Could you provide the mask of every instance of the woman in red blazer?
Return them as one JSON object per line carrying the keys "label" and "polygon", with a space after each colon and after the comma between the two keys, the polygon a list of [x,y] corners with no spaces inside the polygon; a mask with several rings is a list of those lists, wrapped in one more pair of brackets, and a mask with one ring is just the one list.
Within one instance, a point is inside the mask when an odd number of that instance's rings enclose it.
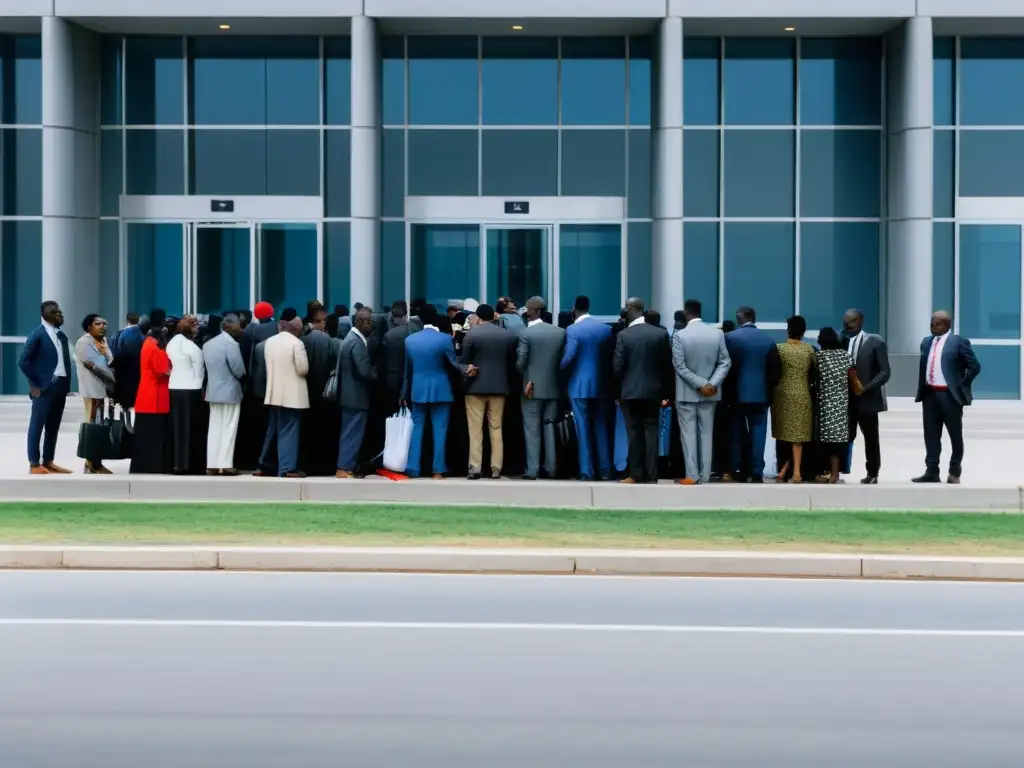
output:
{"label": "woman in red blazer", "polygon": [[171,364],[165,349],[169,334],[163,323],[164,312],[155,309],[151,316],[152,328],[142,347],[140,359],[140,381],[135,404],[135,417],[134,448],[130,472],[142,474],[169,474],[172,468],[173,454],[171,445],[169,379]]}

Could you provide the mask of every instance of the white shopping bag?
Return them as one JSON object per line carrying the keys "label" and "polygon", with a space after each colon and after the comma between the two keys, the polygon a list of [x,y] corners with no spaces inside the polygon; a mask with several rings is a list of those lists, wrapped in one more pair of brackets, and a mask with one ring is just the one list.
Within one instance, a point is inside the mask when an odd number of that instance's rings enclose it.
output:
{"label": "white shopping bag", "polygon": [[402,408],[394,415],[386,420],[386,436],[382,462],[385,468],[395,472],[406,472],[408,457],[413,428],[412,416],[406,408]]}
{"label": "white shopping bag", "polygon": [[767,437],[765,441],[764,458],[765,467],[763,476],[766,478],[775,478],[778,474],[778,468],[776,452],[776,441],[772,438],[771,429],[771,414],[769,409],[767,417]]}

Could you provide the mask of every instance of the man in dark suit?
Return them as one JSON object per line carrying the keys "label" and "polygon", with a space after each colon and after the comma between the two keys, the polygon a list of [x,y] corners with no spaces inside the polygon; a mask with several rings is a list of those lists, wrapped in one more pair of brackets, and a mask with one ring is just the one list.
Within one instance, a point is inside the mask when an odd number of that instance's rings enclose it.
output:
{"label": "man in dark suit", "polygon": [[545,301],[539,297],[533,297],[526,302],[527,326],[518,337],[516,369],[522,377],[524,384],[522,403],[523,423],[526,453],[526,472],[523,479],[534,480],[539,476],[543,443],[544,468],[548,477],[554,478],[557,472],[555,431],[554,424],[558,416],[558,407],[562,392],[559,376],[559,367],[564,347],[565,331],[542,320],[545,310]]}
{"label": "man in dark suit", "polygon": [[405,368],[405,341],[410,332],[406,301],[400,300],[392,305],[391,316],[394,326],[384,335],[381,352],[380,365],[385,376],[385,388],[392,405],[392,413],[400,398]]}
{"label": "man in dark suit", "polygon": [[245,328],[239,341],[240,349],[248,377],[244,382],[244,390],[235,449],[235,468],[242,470],[252,470],[258,468],[261,450],[268,427],[269,413],[262,396],[257,397],[253,392],[251,387],[254,350],[260,344],[278,333],[278,324],[274,319],[274,308],[268,302],[260,301],[253,308],[253,321]]}
{"label": "man in dark suit", "polygon": [[629,476],[622,483],[657,483],[658,475],[660,409],[668,405],[670,399],[672,362],[669,337],[665,330],[645,320],[644,302],[638,298],[630,298],[626,305],[627,327],[616,338],[613,361],[613,369],[627,431]]}
{"label": "man in dark suit", "polygon": [[116,333],[110,344],[110,350],[114,357],[111,367],[115,375],[115,399],[125,408],[133,408],[140,381],[140,371],[141,351],[145,336],[140,326],[140,316],[135,313],[127,313],[127,326]]}
{"label": "man in dark suit", "polygon": [[371,361],[367,340],[373,329],[372,311],[365,307],[357,311],[353,319],[353,327],[342,343],[338,376],[338,392],[341,409],[341,427],[336,478],[354,478],[355,465],[364,437],[368,413],[371,404],[372,386],[377,377],[377,372]]}
{"label": "man in dark suit", "polygon": [[490,305],[480,304],[475,312],[481,322],[467,333],[464,339],[461,360],[462,364],[479,369],[478,374],[466,382],[466,411],[470,441],[468,479],[475,480],[481,478],[483,453],[483,425],[486,417],[490,442],[490,469],[492,479],[500,479],[504,459],[503,424],[505,400],[509,393],[509,370],[515,359],[516,337],[514,333],[496,324],[496,313]]}
{"label": "man in dark suit", "polygon": [[[775,341],[756,326],[756,314],[753,308],[745,306],[736,311],[737,328],[726,336],[727,347],[735,374],[736,390],[736,406],[734,410],[732,445],[732,469],[749,473],[750,482],[763,484],[764,464],[764,449],[767,436],[767,415],[773,392],[781,373],[781,365]],[[733,482],[732,473],[723,476],[724,482]]]}
{"label": "man in dark suit", "polygon": [[[28,456],[31,474],[70,474],[69,470],[60,467],[54,463],[57,440],[67,397],[70,389],[71,362],[67,337],[61,329],[64,317],[56,301],[44,301],[41,305],[42,323],[28,335],[19,359],[19,368],[28,380],[31,403],[31,415],[27,438]],[[44,441],[40,457],[40,440]]]}
{"label": "man in dark suit", "polygon": [[913,479],[915,483],[941,483],[940,466],[942,430],[944,426],[949,435],[952,449],[947,480],[951,484],[960,484],[964,450],[962,421],[964,408],[972,403],[972,383],[981,372],[981,366],[975,355],[970,341],[951,332],[951,315],[943,310],[932,314],[930,326],[931,335],[922,340],[918,387],[916,402],[922,403],[924,435],[926,451],[926,470],[924,475]]}
{"label": "man in dark suit", "polygon": [[863,331],[864,318],[860,310],[850,309],[844,314],[844,348],[849,352],[859,380],[864,388],[861,395],[851,395],[849,412],[850,418],[850,442],[856,438],[858,426],[864,437],[867,475],[861,480],[861,484],[877,484],[881,463],[879,428],[879,413],[887,411],[885,385],[891,376],[891,372],[886,343],[880,336]]}

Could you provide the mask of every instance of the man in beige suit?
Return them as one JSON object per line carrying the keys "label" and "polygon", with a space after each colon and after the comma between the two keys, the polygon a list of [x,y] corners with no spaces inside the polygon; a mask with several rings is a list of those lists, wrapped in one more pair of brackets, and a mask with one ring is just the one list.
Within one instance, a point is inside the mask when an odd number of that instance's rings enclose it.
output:
{"label": "man in beige suit", "polygon": [[295,309],[284,309],[279,324],[279,333],[264,341],[264,363],[266,371],[266,389],[265,404],[269,409],[268,427],[260,459],[259,476],[270,476],[274,474],[272,457],[276,450],[277,477],[300,478],[305,476],[298,469],[299,439],[302,412],[310,407],[306,378],[309,368],[305,347],[300,340],[302,325]]}

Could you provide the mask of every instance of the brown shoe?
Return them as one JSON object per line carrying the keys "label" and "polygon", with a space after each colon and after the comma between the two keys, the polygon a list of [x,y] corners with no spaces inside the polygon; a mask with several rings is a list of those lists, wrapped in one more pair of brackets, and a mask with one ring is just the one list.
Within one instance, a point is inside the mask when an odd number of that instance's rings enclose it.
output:
{"label": "brown shoe", "polygon": [[72,471],[61,467],[57,465],[52,462],[45,465],[46,470],[50,473],[57,474],[72,474]]}
{"label": "brown shoe", "polygon": [[228,469],[224,469],[220,470],[220,475],[225,476],[234,477],[239,476],[240,472],[236,469],[230,468]]}
{"label": "brown shoe", "polygon": [[432,477],[433,480],[442,480],[446,477],[442,474],[433,474]]}
{"label": "brown shoe", "polygon": [[94,473],[102,475],[111,475],[114,473],[110,469],[102,465],[97,466],[99,467],[94,467]]}
{"label": "brown shoe", "polygon": [[630,476],[619,481],[622,484],[636,484],[636,480]]}
{"label": "brown shoe", "polygon": [[686,486],[692,486],[697,484],[697,482],[691,478],[684,478],[677,481],[678,484]]}
{"label": "brown shoe", "polygon": [[724,473],[721,479],[721,483],[735,483],[736,481],[734,477],[731,473]]}
{"label": "brown shoe", "polygon": [[30,475],[47,475],[51,473],[44,467],[37,465],[30,465]]}
{"label": "brown shoe", "polygon": [[306,477],[306,473],[295,471],[297,472],[290,472],[285,474],[283,478],[290,479],[302,479]]}
{"label": "brown shoe", "polygon": [[221,470],[215,469],[207,469],[205,473],[209,476],[216,476],[220,474],[221,474]]}
{"label": "brown shoe", "polygon": [[344,470],[336,470],[336,479],[354,479],[355,476],[351,472]]}

